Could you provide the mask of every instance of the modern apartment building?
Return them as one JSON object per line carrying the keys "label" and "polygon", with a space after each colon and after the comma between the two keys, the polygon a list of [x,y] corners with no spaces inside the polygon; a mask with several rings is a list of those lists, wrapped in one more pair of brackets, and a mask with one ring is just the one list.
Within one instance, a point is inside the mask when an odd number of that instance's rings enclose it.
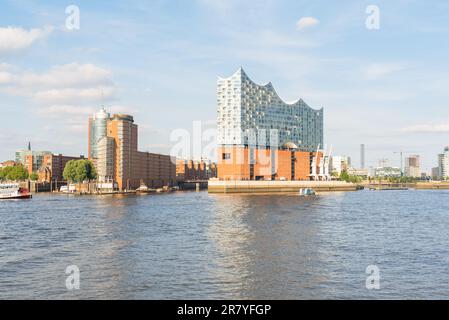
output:
{"label": "modern apartment building", "polygon": [[445,179],[449,178],[449,146],[448,146],[444,148],[444,152],[443,153],[438,155],[438,162],[439,174],[438,176],[443,179]]}
{"label": "modern apartment building", "polygon": [[405,174],[407,177],[411,177],[420,178],[421,176],[420,160],[420,156],[418,155],[411,155],[405,158]]}
{"label": "modern apartment building", "polygon": [[218,178],[228,180],[299,180],[320,179],[324,174],[325,159],[319,149],[323,147],[323,109],[315,110],[308,106],[302,99],[290,104],[286,103],[278,96],[271,83],[264,85],[258,85],[249,78],[241,68],[229,78],[219,78],[217,84],[217,95],[218,113],[217,118],[218,140]]}
{"label": "modern apartment building", "polygon": [[98,177],[100,181],[113,181],[117,183],[120,190],[125,190],[136,189],[143,183],[150,187],[161,187],[165,185],[171,185],[175,184],[176,176],[176,166],[175,159],[167,155],[158,154],[138,151],[138,126],[134,123],[134,119],[131,115],[121,114],[110,115],[104,108],[89,119],[89,132],[88,136],[89,148],[89,157],[94,163],[97,170]]}

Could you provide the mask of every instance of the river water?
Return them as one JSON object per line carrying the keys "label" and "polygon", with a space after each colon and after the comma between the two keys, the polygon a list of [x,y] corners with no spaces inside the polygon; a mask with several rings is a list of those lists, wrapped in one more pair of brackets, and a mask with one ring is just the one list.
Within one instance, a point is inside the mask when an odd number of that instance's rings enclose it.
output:
{"label": "river water", "polygon": [[[0,201],[0,299],[293,299],[378,299],[449,298],[449,191],[408,191],[366,191],[322,194],[315,198],[301,198],[294,194],[249,195],[209,194],[205,192],[184,192],[139,196],[77,196],[40,194],[28,201]],[[80,290],[67,290],[65,268],[75,264],[80,270]],[[367,266],[375,266],[379,272],[379,289],[366,289]]]}

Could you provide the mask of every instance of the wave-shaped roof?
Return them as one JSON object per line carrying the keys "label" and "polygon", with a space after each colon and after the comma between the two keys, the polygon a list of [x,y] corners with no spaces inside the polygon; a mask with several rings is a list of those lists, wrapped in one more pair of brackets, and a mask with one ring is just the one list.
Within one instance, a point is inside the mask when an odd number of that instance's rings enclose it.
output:
{"label": "wave-shaped roof", "polygon": [[247,78],[249,82],[258,87],[262,88],[266,88],[268,89],[284,104],[291,107],[295,106],[299,104],[302,104],[315,111],[319,111],[323,109],[324,108],[316,109],[315,109],[309,106],[304,100],[300,98],[297,100],[293,102],[285,102],[279,95],[275,89],[271,81],[267,83],[262,85],[257,83],[250,78],[246,73],[243,68],[244,67],[240,67],[234,74],[227,78],[218,77],[220,78],[218,79],[225,80],[229,80],[235,77],[240,75],[241,78],[245,77]]}

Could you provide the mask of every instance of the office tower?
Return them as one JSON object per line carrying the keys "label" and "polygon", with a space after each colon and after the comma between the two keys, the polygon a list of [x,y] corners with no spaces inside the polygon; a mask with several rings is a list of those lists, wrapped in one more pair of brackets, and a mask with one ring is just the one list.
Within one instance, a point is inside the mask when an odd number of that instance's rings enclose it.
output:
{"label": "office tower", "polygon": [[421,175],[420,160],[420,156],[418,155],[411,155],[405,158],[405,175],[409,177],[421,178]]}
{"label": "office tower", "polygon": [[365,168],[365,144],[361,144],[360,147],[360,168],[363,169]]}
{"label": "office tower", "polygon": [[88,132],[88,141],[89,139],[88,148],[88,158],[92,160],[96,159],[98,151],[97,149],[98,143],[103,137],[107,136],[107,123],[110,118],[110,114],[106,112],[106,111],[103,107],[99,112],[95,113],[92,117],[89,117]]}
{"label": "office tower", "polygon": [[116,182],[120,190],[128,190],[138,188],[142,182],[149,187],[160,187],[166,185],[174,185],[176,178],[176,164],[174,159],[168,155],[164,155],[138,151],[138,126],[134,123],[134,119],[131,115],[121,114],[115,114],[111,116],[103,109],[89,119],[89,154],[95,165],[98,175],[100,181],[112,181]]}
{"label": "office tower", "polygon": [[443,153],[438,155],[438,160],[439,176],[440,178],[445,179],[449,178],[449,146],[445,147],[445,148]]}

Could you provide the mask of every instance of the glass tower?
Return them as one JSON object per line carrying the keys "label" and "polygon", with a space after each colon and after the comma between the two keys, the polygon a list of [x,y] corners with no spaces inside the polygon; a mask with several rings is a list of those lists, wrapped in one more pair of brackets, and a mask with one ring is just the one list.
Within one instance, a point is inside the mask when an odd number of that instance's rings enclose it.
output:
{"label": "glass tower", "polygon": [[218,137],[218,145],[226,145],[247,146],[252,144],[256,141],[259,146],[273,146],[273,141],[281,146],[287,143],[294,143],[301,150],[311,152],[323,147],[323,109],[312,109],[301,98],[293,103],[286,103],[279,97],[271,83],[264,85],[255,84],[245,73],[241,67],[235,74],[228,78],[219,78],[217,84],[217,95],[218,113],[217,117]]}
{"label": "glass tower", "polygon": [[103,107],[99,112],[95,113],[93,117],[89,120],[89,158],[94,159],[98,158],[98,144],[101,139],[107,136],[107,123],[110,118],[110,114],[106,112],[106,111]]}

